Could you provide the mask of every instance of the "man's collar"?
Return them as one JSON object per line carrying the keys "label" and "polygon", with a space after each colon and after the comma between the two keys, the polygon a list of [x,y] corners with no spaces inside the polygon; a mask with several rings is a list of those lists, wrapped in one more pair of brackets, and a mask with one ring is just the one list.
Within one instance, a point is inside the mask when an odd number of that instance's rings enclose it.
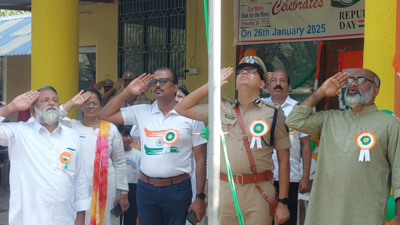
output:
{"label": "man's collar", "polygon": [[[361,112],[358,112],[357,115],[360,114],[365,114],[374,112],[378,111],[378,109],[376,105],[375,106],[375,102],[374,104],[368,106],[364,106]],[[351,109],[349,109],[349,113],[354,115],[354,114]]]}
{"label": "man's collar", "polygon": [[[41,124],[35,119],[35,121],[33,123],[33,127],[35,131],[39,133],[41,129],[46,129],[46,130],[48,129]],[[62,133],[63,127],[59,121],[57,125],[57,126],[54,130],[53,132],[55,132],[59,129],[60,129],[60,133],[61,131]]]}
{"label": "man's collar", "polygon": [[[283,104],[280,106],[283,107],[287,104],[291,106],[293,106],[297,104],[297,101],[293,99],[288,95],[287,96],[287,97]],[[269,97],[265,100],[272,102],[273,102],[272,99],[271,95],[270,97]]]}
{"label": "man's collar", "polygon": [[[153,115],[157,113],[161,113],[162,115],[162,112],[160,110],[157,102],[154,102],[151,107],[151,114]],[[176,109],[172,109],[169,113],[173,113],[178,114],[175,110]]]}

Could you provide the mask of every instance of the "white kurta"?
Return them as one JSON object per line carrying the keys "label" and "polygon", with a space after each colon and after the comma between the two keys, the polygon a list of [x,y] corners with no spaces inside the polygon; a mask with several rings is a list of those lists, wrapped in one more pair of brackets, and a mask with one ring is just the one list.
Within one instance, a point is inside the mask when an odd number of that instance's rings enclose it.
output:
{"label": "white kurta", "polygon": [[[126,161],[122,139],[120,134],[114,124],[110,124],[110,128],[108,138],[109,148],[108,153],[109,157],[108,164],[108,182],[107,201],[103,225],[119,225],[120,219],[112,215],[110,212],[114,205],[114,201],[119,197],[119,191],[117,194],[117,190],[128,190],[127,176],[126,171]],[[95,159],[96,145],[97,137],[99,133],[99,129],[94,129],[91,127],[84,126],[80,121],[74,120],[67,121],[61,121],[64,125],[72,128],[78,133],[82,148],[86,167],[86,173],[90,196],[92,195],[93,187],[94,159]],[[91,211],[90,209],[86,211],[85,224],[90,225],[90,220]],[[99,218],[99,213],[97,213],[97,218]]]}

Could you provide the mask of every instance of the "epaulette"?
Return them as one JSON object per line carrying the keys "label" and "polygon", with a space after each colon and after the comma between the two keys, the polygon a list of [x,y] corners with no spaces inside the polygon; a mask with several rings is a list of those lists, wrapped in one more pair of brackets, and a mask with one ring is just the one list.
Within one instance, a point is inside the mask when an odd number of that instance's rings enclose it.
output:
{"label": "epaulette", "polygon": [[231,104],[233,104],[231,105],[235,104],[233,100],[227,95],[224,95],[222,98],[222,100],[227,101]]}
{"label": "epaulette", "polygon": [[264,101],[262,101],[264,104],[270,107],[275,108],[279,110],[281,110],[281,105],[277,103],[270,102]]}

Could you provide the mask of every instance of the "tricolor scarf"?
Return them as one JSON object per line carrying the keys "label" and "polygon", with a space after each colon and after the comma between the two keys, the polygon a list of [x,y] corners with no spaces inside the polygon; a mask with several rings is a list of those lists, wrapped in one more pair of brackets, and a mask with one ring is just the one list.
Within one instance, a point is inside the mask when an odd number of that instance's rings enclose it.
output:
{"label": "tricolor scarf", "polygon": [[[96,224],[102,225],[104,220],[104,215],[106,207],[107,194],[108,174],[108,136],[110,127],[110,123],[105,121],[101,120],[100,125],[100,129],[99,134],[97,138],[96,145],[96,149],[94,165],[93,184],[92,201],[91,208],[90,225],[96,225]],[[99,211],[99,217],[100,221],[97,223],[97,207]]]}

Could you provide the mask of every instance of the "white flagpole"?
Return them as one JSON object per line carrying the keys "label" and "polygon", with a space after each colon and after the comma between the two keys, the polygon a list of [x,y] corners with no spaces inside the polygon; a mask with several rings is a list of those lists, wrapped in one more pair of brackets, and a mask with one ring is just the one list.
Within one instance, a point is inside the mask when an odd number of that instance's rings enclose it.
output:
{"label": "white flagpole", "polygon": [[209,108],[209,126],[210,130],[209,143],[209,153],[211,165],[209,169],[209,200],[208,215],[209,217],[208,224],[213,225],[219,224],[220,192],[220,141],[221,123],[220,114],[221,92],[220,84],[221,54],[221,0],[209,0],[209,41],[208,64],[209,96],[208,94]]}

